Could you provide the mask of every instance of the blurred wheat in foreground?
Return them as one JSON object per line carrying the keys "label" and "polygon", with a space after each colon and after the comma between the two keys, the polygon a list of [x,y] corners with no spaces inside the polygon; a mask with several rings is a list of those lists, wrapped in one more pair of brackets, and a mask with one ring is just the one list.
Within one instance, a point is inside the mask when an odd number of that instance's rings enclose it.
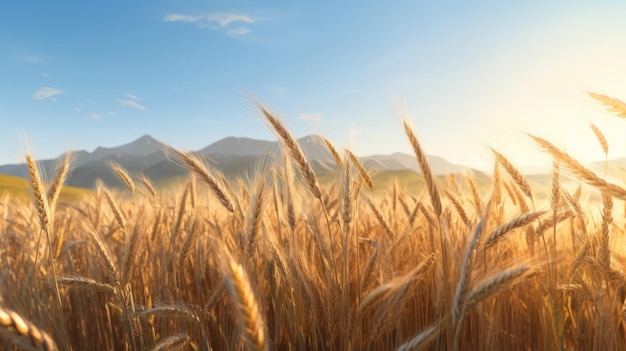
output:
{"label": "blurred wheat in foreground", "polygon": [[[69,157],[49,184],[43,181],[33,157],[28,156],[33,202],[25,203],[8,195],[1,199],[0,339],[4,349],[51,350],[446,350],[626,350],[626,256],[623,247],[626,224],[621,209],[626,199],[626,187],[609,179],[609,172],[597,173],[538,135],[528,138],[554,158],[551,180],[545,186],[528,180],[505,155],[494,149],[494,175],[487,184],[468,174],[440,178],[431,173],[426,154],[406,116],[403,128],[421,170],[422,192],[410,192],[397,182],[380,189],[352,151],[339,152],[330,141],[324,140],[338,165],[331,181],[319,181],[300,146],[275,114],[259,104],[260,111],[282,144],[283,154],[259,169],[253,178],[227,179],[197,156],[165,147],[175,161],[190,171],[184,186],[156,187],[142,174],[130,174],[118,164],[110,165],[128,189],[114,189],[99,181],[92,195],[70,203],[56,201],[68,170]],[[589,95],[623,118],[625,103],[593,92]],[[608,142],[594,124],[593,130],[608,160]]]}

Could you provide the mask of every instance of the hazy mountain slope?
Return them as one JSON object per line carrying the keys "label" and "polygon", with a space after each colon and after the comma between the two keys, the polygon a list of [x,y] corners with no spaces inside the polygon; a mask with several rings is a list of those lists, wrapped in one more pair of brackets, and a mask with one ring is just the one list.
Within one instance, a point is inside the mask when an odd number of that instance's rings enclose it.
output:
{"label": "hazy mountain slope", "polygon": [[[175,155],[168,155],[161,143],[147,134],[129,143],[114,147],[98,147],[92,152],[82,151],[72,152],[72,169],[66,184],[79,187],[91,188],[98,177],[111,186],[123,186],[121,182],[108,166],[109,162],[114,161],[120,164],[131,174],[141,172],[156,182],[163,181],[169,178],[181,176],[187,173],[177,161]],[[220,169],[224,174],[245,176],[265,167],[278,159],[282,162],[279,143],[275,141],[266,141],[247,138],[227,137],[196,151],[211,168]],[[298,140],[303,151],[316,172],[321,174],[336,171],[336,164],[322,137],[315,135],[309,135]],[[377,155],[360,158],[367,169],[376,172],[405,170],[419,173],[419,168],[413,155],[395,153],[390,155]],[[436,156],[428,156],[432,171],[438,175],[469,171],[469,167],[456,165]],[[25,164],[0,166],[0,174],[6,174],[24,178],[28,177]],[[51,173],[55,160],[41,160],[40,165],[46,175]]]}

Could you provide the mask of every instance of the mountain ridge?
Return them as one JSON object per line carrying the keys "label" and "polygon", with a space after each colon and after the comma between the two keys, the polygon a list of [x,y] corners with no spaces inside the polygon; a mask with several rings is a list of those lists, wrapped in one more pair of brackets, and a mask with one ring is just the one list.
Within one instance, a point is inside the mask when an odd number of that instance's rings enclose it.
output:
{"label": "mountain ridge", "polygon": [[[86,188],[92,188],[96,178],[102,178],[105,183],[115,186],[122,186],[118,178],[109,168],[108,163],[112,161],[119,163],[131,173],[142,172],[153,180],[185,174],[184,169],[174,161],[172,156],[168,156],[166,144],[146,134],[134,140],[118,146],[110,147],[99,146],[92,151],[80,150],[72,151],[72,171],[67,181],[68,185]],[[229,136],[216,141],[194,152],[209,162],[227,175],[254,171],[254,165],[266,163],[268,158],[270,159],[279,155],[280,145],[279,141],[271,141],[242,137]],[[321,173],[333,171],[335,162],[322,137],[312,134],[298,139],[299,144],[315,171]],[[359,158],[367,169],[379,171],[396,170],[409,170],[420,173],[420,171],[414,156],[407,154],[396,152],[388,155],[372,155]],[[433,173],[440,175],[472,171],[479,172],[470,167],[451,163],[440,157],[429,155],[428,159]],[[24,178],[28,177],[27,167],[23,164],[0,165],[0,173]],[[57,160],[62,160],[67,153],[63,153],[56,159],[39,160],[39,164],[44,174],[50,174]]]}

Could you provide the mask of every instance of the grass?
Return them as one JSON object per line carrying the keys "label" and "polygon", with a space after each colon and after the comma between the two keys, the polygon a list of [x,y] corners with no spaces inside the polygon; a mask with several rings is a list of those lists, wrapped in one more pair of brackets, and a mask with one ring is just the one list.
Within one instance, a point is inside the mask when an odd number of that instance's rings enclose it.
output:
{"label": "grass", "polygon": [[[546,185],[527,180],[505,156],[494,149],[494,178],[471,174],[439,177],[430,174],[424,147],[408,123],[403,126],[423,175],[404,171],[370,174],[348,153],[336,152],[337,172],[316,175],[279,118],[259,105],[285,150],[281,162],[260,168],[252,179],[229,179],[188,153],[169,150],[189,171],[188,177],[167,187],[154,187],[149,180],[113,165],[129,189],[115,190],[100,182],[91,195],[53,202],[55,183],[42,183],[33,167],[31,184],[7,177],[7,182],[26,194],[29,187],[35,189],[33,202],[27,204],[17,195],[5,196],[1,208],[0,289],[0,336],[6,344],[31,349],[114,350],[406,350],[431,349],[617,350],[625,348],[626,268],[624,205],[625,186],[605,180],[612,174],[598,175],[546,140],[532,135],[529,147],[535,142],[554,157],[554,168]],[[603,97],[603,103],[615,103]]]}

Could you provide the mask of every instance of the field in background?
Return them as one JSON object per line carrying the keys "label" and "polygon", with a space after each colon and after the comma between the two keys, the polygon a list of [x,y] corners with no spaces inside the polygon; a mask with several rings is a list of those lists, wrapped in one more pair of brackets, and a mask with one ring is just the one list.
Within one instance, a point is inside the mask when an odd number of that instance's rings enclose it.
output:
{"label": "field in background", "polygon": [[[9,196],[16,199],[20,199],[26,201],[30,201],[29,188],[29,181],[18,177],[0,174],[0,198],[3,196]],[[84,196],[91,194],[92,192],[86,189],[73,187],[69,187],[65,186],[61,191],[60,196],[60,202],[72,202],[76,201]]]}
{"label": "field in background", "polygon": [[[0,209],[0,261],[0,336],[5,344],[17,344],[27,349],[122,350],[391,350],[438,349],[457,350],[494,349],[552,350],[557,349],[614,350],[626,348],[625,321],[626,273],[624,204],[626,188],[609,182],[542,138],[530,138],[554,158],[554,167],[545,184],[531,182],[503,155],[494,150],[494,178],[467,174],[436,178],[431,173],[422,147],[409,123],[403,125],[423,174],[400,172],[371,175],[349,151],[339,153],[329,141],[327,145],[338,165],[337,172],[317,178],[296,142],[274,114],[258,106],[283,146],[283,162],[259,169],[252,179],[227,179],[191,153],[167,150],[190,174],[180,183],[157,189],[147,178],[110,164],[128,189],[115,190],[100,182],[90,196],[58,198],[68,167],[67,159],[50,183],[40,181],[36,163],[29,157],[30,183],[3,177],[0,183],[22,189],[29,187],[33,200],[28,204],[12,192],[5,192]],[[597,137],[605,152],[609,145],[598,130]]]}

